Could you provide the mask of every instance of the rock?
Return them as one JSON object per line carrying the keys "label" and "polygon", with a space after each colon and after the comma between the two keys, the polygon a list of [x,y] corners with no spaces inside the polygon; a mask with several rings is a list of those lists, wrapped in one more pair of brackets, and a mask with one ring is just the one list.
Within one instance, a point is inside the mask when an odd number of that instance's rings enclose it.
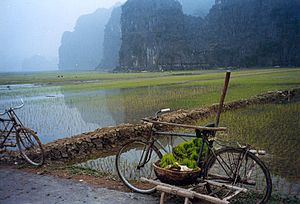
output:
{"label": "rock", "polygon": [[121,6],[118,6],[113,9],[109,20],[105,27],[104,31],[104,35],[103,50],[104,50],[102,59],[100,64],[98,65],[97,70],[108,71],[110,71],[118,67],[119,63],[119,52],[121,45],[121,26],[120,22],[121,14]]}
{"label": "rock", "polygon": [[109,18],[111,11],[108,9],[97,9],[94,13],[86,15],[80,16],[76,23],[76,25],[73,32],[66,31],[62,36],[61,45],[59,48],[59,69],[64,70],[94,70],[99,64],[101,60],[103,53],[103,47],[102,47],[104,36],[104,28]]}
{"label": "rock", "polygon": [[204,69],[216,67],[244,67],[285,66],[300,66],[300,38],[299,25],[300,17],[299,13],[300,7],[300,2],[296,0],[285,1],[279,0],[218,0],[205,18],[184,15],[180,3],[175,0],[132,0],[126,2],[122,7],[121,24],[123,41],[120,50],[120,67],[116,70],[125,71],[151,71],[197,69]]}

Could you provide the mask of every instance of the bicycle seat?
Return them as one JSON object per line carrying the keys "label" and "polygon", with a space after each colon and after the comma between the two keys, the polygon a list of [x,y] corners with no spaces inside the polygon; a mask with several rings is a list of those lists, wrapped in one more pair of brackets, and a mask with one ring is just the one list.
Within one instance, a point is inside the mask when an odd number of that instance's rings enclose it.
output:
{"label": "bicycle seat", "polygon": [[[204,136],[209,136],[207,135],[213,136],[215,132],[214,131],[206,130],[198,130],[197,128],[196,132],[196,136],[199,138],[200,138]],[[205,125],[205,127],[215,127],[215,123],[207,123],[209,124]]]}
{"label": "bicycle seat", "polygon": [[215,127],[215,123],[207,123],[209,124],[205,125],[205,127]]}

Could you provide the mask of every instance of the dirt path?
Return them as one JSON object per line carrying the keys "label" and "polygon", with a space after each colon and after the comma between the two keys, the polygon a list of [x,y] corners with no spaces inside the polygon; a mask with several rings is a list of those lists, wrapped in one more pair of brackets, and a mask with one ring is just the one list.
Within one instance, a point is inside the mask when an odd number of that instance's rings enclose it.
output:
{"label": "dirt path", "polygon": [[75,203],[99,203],[103,204],[108,203],[118,203],[122,204],[135,203],[158,203],[158,197],[122,192],[113,190],[109,190],[105,188],[99,188],[91,186],[83,182],[76,182],[71,180],[59,178],[47,175],[39,175],[22,171],[14,168],[0,166],[0,203],[4,204],[33,203]]}

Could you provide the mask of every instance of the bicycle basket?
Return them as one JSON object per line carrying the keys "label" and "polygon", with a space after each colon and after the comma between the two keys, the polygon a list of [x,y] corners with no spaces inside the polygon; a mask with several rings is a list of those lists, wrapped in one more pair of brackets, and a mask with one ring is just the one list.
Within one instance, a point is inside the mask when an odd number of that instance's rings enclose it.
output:
{"label": "bicycle basket", "polygon": [[154,163],[153,162],[154,171],[158,179],[163,182],[166,183],[174,185],[179,185],[184,186],[182,185],[187,185],[195,183],[201,171],[201,169],[200,168],[196,170],[190,171],[182,171],[172,170],[161,168],[159,164],[160,160]]}

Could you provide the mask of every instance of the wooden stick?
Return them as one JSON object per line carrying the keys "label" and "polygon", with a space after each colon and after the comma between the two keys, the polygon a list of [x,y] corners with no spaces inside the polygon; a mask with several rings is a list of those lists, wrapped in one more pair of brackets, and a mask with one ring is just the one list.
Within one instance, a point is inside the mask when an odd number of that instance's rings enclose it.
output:
{"label": "wooden stick", "polygon": [[241,188],[233,185],[227,184],[225,184],[221,183],[208,180],[204,180],[209,184],[214,185],[220,187],[224,187],[235,190],[239,190],[243,192],[247,192],[247,189],[245,188]]}
{"label": "wooden stick", "polygon": [[[232,179],[227,176],[220,175],[216,174],[208,174],[209,178],[209,180],[212,179],[221,179],[225,181],[229,181]],[[240,180],[240,183],[250,185],[256,185],[256,182],[254,180],[250,180],[246,179],[247,180]]]}
{"label": "wooden stick", "polygon": [[193,193],[193,192],[183,188],[181,188],[174,186],[169,187],[161,185],[157,185],[159,186],[156,186],[156,188],[159,192],[160,191],[171,194],[176,195],[187,198],[192,198],[190,199],[194,198]]}
{"label": "wooden stick", "polygon": [[146,121],[151,123],[158,124],[173,126],[181,127],[185,128],[196,129],[202,130],[215,131],[225,131],[228,129],[225,127],[209,127],[199,126],[189,125],[173,123],[164,122],[149,120]]}
{"label": "wooden stick", "polygon": [[229,71],[226,72],[226,73],[224,85],[222,93],[219,104],[219,106],[216,118],[216,126],[218,126],[219,125],[220,115],[222,111],[225,98],[227,91],[228,86],[231,72]]}
{"label": "wooden stick", "polygon": [[222,200],[211,196],[198,193],[194,191],[190,191],[186,189],[174,186],[157,181],[149,179],[142,177],[140,181],[147,182],[157,185],[164,186],[172,188],[175,188],[188,191],[189,192],[193,193],[193,196],[206,201],[218,204],[229,204],[229,202],[227,201]]}
{"label": "wooden stick", "polygon": [[234,193],[224,198],[223,199],[223,200],[228,201],[229,200],[238,194],[242,192],[241,190],[236,190]]}
{"label": "wooden stick", "polygon": [[189,198],[185,197],[185,199],[184,204],[190,204]]}
{"label": "wooden stick", "polygon": [[160,204],[164,204],[164,202],[165,192],[162,192],[161,195],[160,200]]}
{"label": "wooden stick", "polygon": [[218,198],[207,195],[202,194],[195,192],[193,192],[194,196],[195,197],[209,202],[219,204],[229,204],[229,201],[222,200]]}

